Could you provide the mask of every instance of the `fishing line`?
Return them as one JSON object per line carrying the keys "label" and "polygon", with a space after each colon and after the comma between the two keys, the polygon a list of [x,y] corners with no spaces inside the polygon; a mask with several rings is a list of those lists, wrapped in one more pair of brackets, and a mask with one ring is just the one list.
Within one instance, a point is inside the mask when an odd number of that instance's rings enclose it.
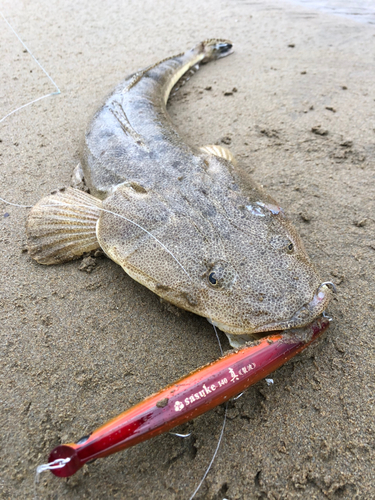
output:
{"label": "fishing line", "polygon": [[190,437],[192,433],[184,434],[177,433],[173,432],[169,432],[170,435],[172,435],[182,438],[186,438]]}
{"label": "fishing line", "polygon": [[[52,78],[36,58],[12,26],[5,17],[3,13],[0,11],[1,16],[10,29],[27,51],[57,90],[55,91],[39,97],[25,104],[18,107],[0,119],[0,124],[10,116],[24,108],[50,96],[62,94],[59,88]],[[168,253],[169,253],[189,278],[191,280],[190,276],[182,265],[168,248],[150,232],[135,222],[117,213],[102,208],[96,207],[100,210],[119,217],[136,226],[150,236]],[[200,482],[189,500],[193,500],[193,499],[201,487],[210,470],[218,452],[223,436],[226,423],[228,402],[226,402],[223,423],[217,445],[211,460]],[[35,483],[37,483],[41,472],[54,468],[58,468],[65,465],[65,460],[57,461],[50,464],[45,464],[37,468]],[[32,208],[32,206],[19,204],[10,202],[0,197],[0,201],[8,205],[15,206],[21,208]],[[221,344],[215,325],[213,326],[220,350],[222,356],[223,352]],[[57,206],[63,205],[70,206],[65,203],[59,203]],[[84,205],[77,205],[83,208],[87,207]],[[54,205],[49,205],[45,207],[53,206]],[[187,437],[187,435],[181,436],[182,437]]]}
{"label": "fishing line", "polygon": [[70,462],[71,458],[69,456],[68,458],[58,459],[57,459],[52,462],[45,464],[44,464],[37,466],[34,481],[34,500],[37,500],[37,486],[39,483],[39,477],[42,472],[49,470],[59,469],[64,467],[66,464]]}
{"label": "fishing line", "polygon": [[6,204],[18,207],[25,208],[32,208],[32,206],[24,205],[19,204],[10,202],[0,197],[0,201],[4,202]]}
{"label": "fishing line", "polygon": [[213,323],[211,318],[212,325],[214,329],[216,336],[218,342],[221,355],[222,357],[223,355],[223,351],[219,336],[218,337],[218,333],[215,325]]}
{"label": "fishing line", "polygon": [[73,204],[69,204],[65,202],[60,202],[59,200],[55,200],[56,205],[54,204],[45,205],[41,205],[41,207],[47,208],[55,206],[68,206],[85,208],[89,207],[93,207],[98,210],[108,213],[123,219],[139,228],[154,239],[167,253],[169,253],[189,278],[191,280],[190,276],[183,266],[169,249],[157,238],[153,234],[143,227],[137,223],[115,212],[102,208],[98,207],[95,205]]}
{"label": "fishing line", "polygon": [[[153,234],[143,227],[137,223],[115,212],[98,207],[95,205],[86,205],[70,204],[62,202],[56,200],[56,204],[45,205],[41,205],[42,207],[47,208],[55,206],[57,207],[62,206],[69,206],[85,208],[90,207],[94,207],[100,211],[106,212],[121,218],[134,225],[139,228],[150,236],[168,253],[169,253],[189,278],[191,281],[191,277],[183,266],[169,249],[157,238]],[[33,206],[19,204],[10,202],[0,197],[0,201],[4,202],[6,204],[13,206],[24,208],[32,208]]]}
{"label": "fishing line", "polygon": [[[201,487],[211,468],[220,447],[225,428],[227,416],[228,402],[226,402],[225,406],[223,423],[215,451],[209,464],[200,482],[192,495],[188,500],[193,500],[193,499]],[[223,351],[216,327],[216,326],[212,323],[216,336],[221,354],[223,357]]]}
{"label": "fishing line", "polygon": [[0,119],[0,123],[4,121],[8,117],[20,110],[45,98],[51,96],[60,94],[61,92],[59,88],[52,78],[43,67],[36,58],[12,26],[5,17],[1,10],[0,13],[5,22],[20,42],[31,56],[37,64],[42,70],[58,91],[47,94],[29,102],[19,107],[7,114],[2,118]]}
{"label": "fishing line", "polygon": [[227,415],[228,402],[226,402],[225,407],[224,418],[222,427],[220,435],[218,441],[217,445],[212,458],[208,466],[206,471],[196,489],[192,495],[189,499],[189,500],[193,500],[195,496],[201,487],[210,470],[213,463],[215,459],[221,443],[225,428]]}

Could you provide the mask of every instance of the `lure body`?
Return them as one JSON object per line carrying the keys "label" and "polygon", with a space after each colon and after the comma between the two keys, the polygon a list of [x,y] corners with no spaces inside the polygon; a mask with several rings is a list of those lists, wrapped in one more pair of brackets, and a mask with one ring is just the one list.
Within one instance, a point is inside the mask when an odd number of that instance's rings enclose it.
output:
{"label": "lure body", "polygon": [[252,345],[231,353],[177,381],[124,412],[95,431],[90,435],[73,444],[60,445],[51,452],[49,459],[51,463],[65,459],[66,463],[61,462],[63,466],[51,470],[57,477],[67,477],[73,474],[89,461],[107,456],[168,431],[178,425],[193,419],[230,399],[277,369],[308,346],[327,329],[329,322],[327,318],[321,318],[303,329],[285,332],[267,337]]}

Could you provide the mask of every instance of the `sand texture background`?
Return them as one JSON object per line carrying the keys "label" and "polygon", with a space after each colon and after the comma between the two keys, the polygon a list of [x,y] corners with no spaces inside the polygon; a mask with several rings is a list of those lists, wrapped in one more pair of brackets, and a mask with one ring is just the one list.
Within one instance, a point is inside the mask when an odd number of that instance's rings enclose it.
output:
{"label": "sand texture background", "polygon": [[[339,289],[327,312],[335,319],[321,343],[273,374],[274,384],[258,383],[229,406],[227,423],[219,453],[196,499],[370,499],[375,497],[374,453],[375,165],[375,60],[375,27],[278,1],[172,1],[76,2],[4,0],[3,13],[61,89],[61,94],[42,100],[15,113],[0,124],[1,198],[30,206],[54,189],[66,186],[79,159],[80,145],[88,120],[111,89],[129,73],[211,37],[230,38],[235,44],[235,54],[203,67],[173,98],[168,109],[178,130],[193,144],[226,143],[244,168],[274,196],[292,218],[324,280],[333,280]],[[131,279],[109,259],[99,257],[91,273],[79,270],[82,261],[47,268],[37,264],[23,251],[27,210],[0,203],[1,459],[0,498],[33,498],[35,466],[45,462],[51,449],[61,443],[75,441],[136,402],[197,367],[218,358],[219,350],[213,329],[204,318],[183,312],[178,316],[166,309],[155,295]],[[223,422],[223,408],[218,408],[179,429],[193,434],[184,440],[168,434],[87,466],[66,481],[44,472],[34,494],[41,499],[189,499],[200,481],[213,455]],[[0,17],[0,45],[1,49],[0,116],[55,89]],[[225,337],[221,335],[224,349],[229,349]]]}

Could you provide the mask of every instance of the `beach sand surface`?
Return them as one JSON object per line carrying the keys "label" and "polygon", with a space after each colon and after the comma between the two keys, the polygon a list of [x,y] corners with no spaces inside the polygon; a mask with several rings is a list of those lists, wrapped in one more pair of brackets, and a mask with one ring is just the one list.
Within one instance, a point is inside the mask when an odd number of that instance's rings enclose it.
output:
{"label": "beach sand surface", "polygon": [[[178,130],[191,144],[222,144],[231,149],[242,167],[266,188],[291,217],[324,281],[335,281],[338,291],[327,310],[333,319],[329,331],[318,344],[273,374],[274,385],[261,381],[229,405],[227,422],[218,454],[196,497],[200,499],[369,499],[375,497],[374,449],[375,215],[375,64],[375,26],[280,1],[154,1],[76,2],[4,0],[1,11],[62,91],[20,110],[0,123],[1,198],[30,206],[54,189],[66,186],[79,159],[80,146],[87,123],[105,97],[125,76],[165,57],[189,49],[201,40],[216,37],[232,39],[236,51],[229,57],[205,66],[172,98],[168,109]],[[70,479],[58,479],[46,471],[34,487],[35,466],[46,462],[51,448],[76,440],[160,388],[219,356],[219,347],[213,329],[205,319],[186,312],[176,315],[161,304],[158,297],[128,277],[121,268],[107,258],[98,258],[91,273],[80,270],[81,260],[58,266],[39,266],[24,252],[26,209],[0,203],[1,429],[0,498],[9,499],[177,499],[189,499],[200,482],[215,451],[223,423],[224,408],[220,407],[178,429],[192,435],[185,439],[167,434],[86,466]],[[56,89],[0,16],[1,89],[0,118],[19,107]],[[223,334],[219,334],[224,350],[230,348]]]}

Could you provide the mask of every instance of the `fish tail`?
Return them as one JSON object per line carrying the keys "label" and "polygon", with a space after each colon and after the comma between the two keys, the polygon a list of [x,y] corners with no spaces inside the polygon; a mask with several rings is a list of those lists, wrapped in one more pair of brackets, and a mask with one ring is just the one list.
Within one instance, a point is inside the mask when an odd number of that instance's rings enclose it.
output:
{"label": "fish tail", "polygon": [[198,46],[200,51],[204,53],[204,57],[201,62],[202,64],[227,56],[233,52],[233,45],[231,41],[223,39],[210,39],[200,43]]}
{"label": "fish tail", "polygon": [[67,188],[55,192],[39,201],[32,209],[29,214],[26,225],[28,251],[31,257],[39,263],[48,265],[61,263],[79,258],[82,254],[100,248],[96,235],[96,224],[99,218],[102,205],[101,201],[86,193],[72,188]]}
{"label": "fish tail", "polygon": [[166,79],[165,85],[163,93],[164,97],[164,102],[166,103],[173,88],[177,83],[178,87],[174,89],[177,90],[188,78],[185,81],[180,79],[190,70],[194,72],[198,69],[200,64],[204,64],[216,59],[227,56],[233,52],[233,44],[229,40],[219,39],[210,39],[200,43],[190,50],[186,52],[165,60],[168,61],[172,59],[180,61],[179,65],[173,68],[172,73],[165,73]]}

